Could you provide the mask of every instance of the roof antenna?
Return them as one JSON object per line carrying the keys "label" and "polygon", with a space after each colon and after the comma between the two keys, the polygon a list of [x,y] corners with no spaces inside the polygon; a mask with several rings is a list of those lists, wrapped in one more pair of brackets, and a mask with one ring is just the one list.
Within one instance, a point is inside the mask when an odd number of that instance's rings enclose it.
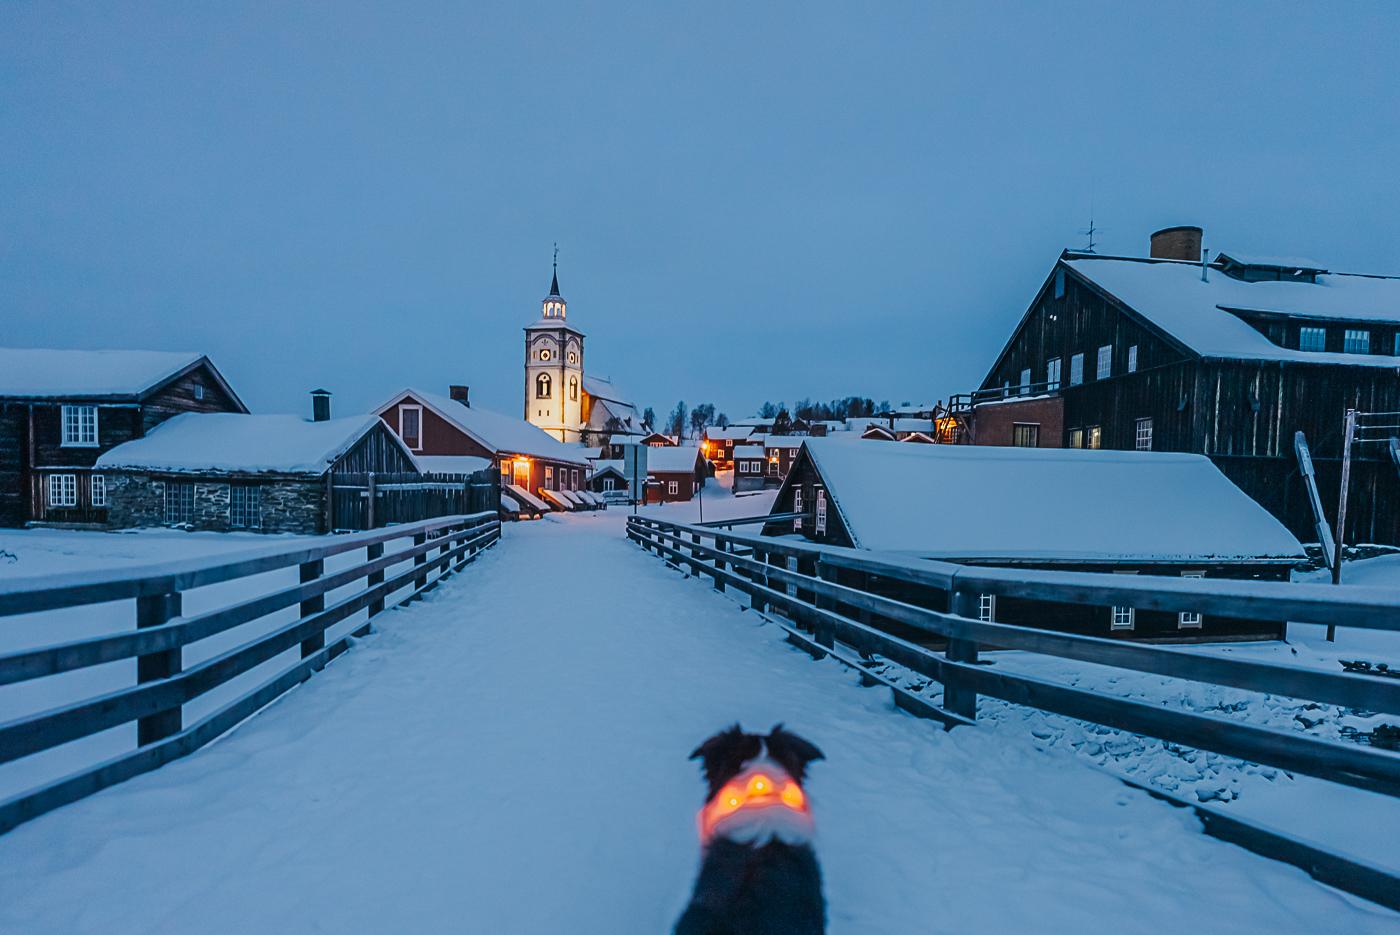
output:
{"label": "roof antenna", "polygon": [[1078,232],[1082,235],[1086,235],[1088,239],[1087,246],[1082,252],[1090,254],[1095,253],[1095,234],[1102,232],[1094,225],[1094,212],[1092,202],[1089,227]]}

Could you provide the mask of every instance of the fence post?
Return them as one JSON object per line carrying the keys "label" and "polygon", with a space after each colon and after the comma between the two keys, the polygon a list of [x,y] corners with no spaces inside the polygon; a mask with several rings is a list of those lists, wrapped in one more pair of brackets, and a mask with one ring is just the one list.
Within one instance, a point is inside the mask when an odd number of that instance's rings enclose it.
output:
{"label": "fence post", "polygon": [[[426,570],[422,573],[415,576],[414,581],[415,590],[420,590],[425,587],[427,579],[426,574]],[[422,551],[414,556],[414,566],[420,566],[425,565],[427,560],[426,555],[426,551]],[[416,546],[423,545],[426,541],[426,533],[421,533],[413,537],[413,544]]]}
{"label": "fence post", "polygon": [[[299,564],[300,582],[304,584],[317,580],[324,573],[324,560],[315,560]],[[301,641],[301,657],[306,658],[322,650],[325,645],[325,631],[323,629]],[[325,609],[325,597],[324,593],[306,599],[300,602],[300,617],[304,619]]]}
{"label": "fence post", "polygon": [[[384,552],[384,546],[383,542],[368,544],[366,551],[366,557],[369,562],[382,557]],[[371,618],[378,614],[383,612],[385,604],[383,595],[371,601],[368,608],[368,614]],[[384,569],[369,573],[367,580],[368,586],[373,587],[383,583],[385,579]]]}
{"label": "fence post", "polygon": [[377,496],[375,475],[372,471],[367,473],[366,516],[366,529],[369,530],[376,528],[376,498]]}
{"label": "fence post", "polygon": [[[977,697],[976,692],[964,684],[965,680],[958,674],[950,673],[944,683],[944,707],[952,713],[971,719],[976,718]],[[950,594],[949,608],[951,613],[967,619],[977,619],[980,595],[955,584]],[[944,656],[951,662],[976,663],[978,659],[978,650],[976,642],[949,638]]]}
{"label": "fence post", "polygon": [[[761,612],[766,609],[766,602],[757,589],[757,585],[767,586],[767,579],[765,574],[756,570],[750,573],[750,579],[756,586],[750,593],[750,605],[751,609]],[[767,565],[767,554],[754,546],[750,557],[756,562]]]}
{"label": "fence post", "polygon": [[713,583],[714,589],[721,592],[725,592],[725,583],[720,573],[726,569],[726,563],[721,556],[728,551],[730,545],[728,540],[721,539],[720,535],[716,534],[713,541],[717,552],[722,554],[715,557],[714,562],[716,570]]}
{"label": "fence post", "polygon": [[699,553],[700,535],[697,533],[692,533],[690,538],[692,545],[690,549],[691,561],[690,563],[692,574],[698,577],[700,573]]}
{"label": "fence post", "polygon": [[[177,591],[137,597],[137,629],[159,626],[180,615],[182,610],[182,594]],[[182,672],[182,648],[177,648],[145,654],[137,657],[137,681],[141,684],[168,678]],[[176,734],[182,729],[182,706],[177,706],[137,720],[137,742],[140,747]]]}
{"label": "fence post", "polygon": [[[827,649],[834,649],[834,624],[822,614],[818,614],[815,618],[816,642]],[[823,562],[819,555],[815,564],[815,577],[834,584],[839,576],[839,571]],[[813,602],[818,609],[830,613],[836,613],[836,601],[820,593],[813,593]]]}

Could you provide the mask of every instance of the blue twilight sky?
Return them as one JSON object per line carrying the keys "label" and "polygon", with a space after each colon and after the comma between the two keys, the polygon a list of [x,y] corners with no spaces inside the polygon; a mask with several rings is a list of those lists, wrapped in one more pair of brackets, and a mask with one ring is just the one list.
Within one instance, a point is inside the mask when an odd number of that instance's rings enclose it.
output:
{"label": "blue twilight sky", "polygon": [[332,388],[339,414],[362,410],[402,385],[469,382],[476,402],[513,413],[521,410],[522,327],[537,316],[555,240],[571,320],[588,334],[587,369],[618,381],[642,407],[711,401],[735,417],[768,400],[859,394],[894,400],[943,397],[977,383],[1064,245],[1081,245],[1092,205],[1105,252],[1144,253],[1151,229],[1197,222],[1210,248],[1315,257],[1337,269],[1400,274],[1400,3],[1165,3],[664,4],[20,3],[0,4],[0,324],[5,345],[192,349],[208,352],[255,410],[305,411],[310,387]]}

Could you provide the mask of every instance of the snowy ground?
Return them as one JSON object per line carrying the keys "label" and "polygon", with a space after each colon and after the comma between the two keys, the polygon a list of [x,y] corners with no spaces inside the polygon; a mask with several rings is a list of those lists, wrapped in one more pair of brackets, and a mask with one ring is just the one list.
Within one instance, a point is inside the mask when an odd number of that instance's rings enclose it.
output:
{"label": "snowy ground", "polygon": [[[826,750],[810,781],[834,933],[1161,932],[1395,932],[1397,917],[1320,886],[1298,871],[1202,836],[1190,816],[1131,790],[1066,753],[1044,751],[999,729],[942,731],[890,708],[888,691],[860,688],[854,675],[832,661],[816,662],[782,642],[779,629],[696,579],[688,580],[622,538],[623,509],[510,526],[501,545],[411,610],[391,612],[353,652],[221,741],[195,755],[34,821],[0,838],[0,931],[34,933],[653,933],[667,930],[686,900],[698,855],[692,818],[703,794],[696,767],[685,758],[698,740],[733,720],[759,729],[783,721]],[[741,499],[716,496],[706,501],[706,518],[753,513]],[[648,508],[655,515],[684,519],[697,503]]]}

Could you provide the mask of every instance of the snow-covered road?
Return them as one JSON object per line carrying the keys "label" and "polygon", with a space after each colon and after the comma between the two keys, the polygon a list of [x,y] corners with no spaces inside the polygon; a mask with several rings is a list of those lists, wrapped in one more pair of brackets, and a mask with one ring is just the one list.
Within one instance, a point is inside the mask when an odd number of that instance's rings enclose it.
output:
{"label": "snow-covered road", "polygon": [[714,729],[737,720],[757,729],[782,721],[826,750],[810,780],[834,933],[1155,932],[1394,933],[1397,917],[1321,887],[1298,871],[1203,837],[1190,816],[1136,793],[1067,755],[1043,752],[991,730],[940,731],[933,724],[891,711],[888,692],[865,688],[833,661],[816,663],[783,642],[779,629],[696,579],[688,580],[622,538],[623,511],[510,526],[501,545],[419,605],[381,617],[373,637],[222,741],[184,760],[22,826],[0,839],[0,932],[47,933],[659,933],[667,930],[685,901],[698,858],[693,819],[703,789],[688,752]]}

